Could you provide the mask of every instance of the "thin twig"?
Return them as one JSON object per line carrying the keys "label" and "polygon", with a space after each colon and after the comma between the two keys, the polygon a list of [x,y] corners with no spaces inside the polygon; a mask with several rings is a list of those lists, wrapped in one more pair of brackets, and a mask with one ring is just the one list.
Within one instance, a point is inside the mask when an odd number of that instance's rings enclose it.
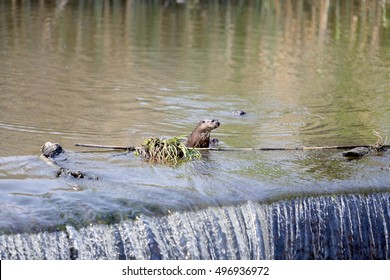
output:
{"label": "thin twig", "polygon": [[[263,147],[265,148],[260,147],[256,148],[245,147],[229,148],[230,147],[222,148],[215,147],[205,148],[195,148],[198,150],[226,151],[282,151],[305,150],[328,150],[347,149],[351,149],[359,147],[368,147],[366,148],[372,147],[369,145],[350,145],[346,146],[320,146],[298,147]],[[135,151],[143,148],[140,147],[130,146],[114,146],[106,145],[86,144],[76,143],[75,146],[81,147],[96,148],[107,149],[118,150],[122,150]],[[390,148],[390,145],[384,145],[383,148]]]}
{"label": "thin twig", "polygon": [[[320,146],[298,147],[261,147],[255,148],[257,147],[251,148],[244,147],[232,148],[217,148],[219,147],[211,148],[199,148],[199,150],[205,150],[226,151],[285,151],[306,150],[327,150],[348,149],[352,149],[358,147],[370,147],[370,145],[361,145],[357,146]],[[385,148],[390,147],[390,146],[385,146]]]}
{"label": "thin twig", "polygon": [[105,149],[120,150],[137,151],[135,150],[141,149],[141,147],[127,146],[115,146],[105,145],[87,144],[77,143],[74,145],[80,147],[96,148]]}

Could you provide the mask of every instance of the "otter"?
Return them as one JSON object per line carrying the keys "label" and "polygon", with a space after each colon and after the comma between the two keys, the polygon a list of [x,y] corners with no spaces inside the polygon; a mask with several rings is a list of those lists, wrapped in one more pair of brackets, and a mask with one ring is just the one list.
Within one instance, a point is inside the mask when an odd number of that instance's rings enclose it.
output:
{"label": "otter", "polygon": [[189,136],[185,142],[186,147],[201,148],[208,148],[210,143],[210,132],[214,129],[218,128],[220,126],[220,122],[217,120],[214,119],[210,120],[204,120],[200,121],[196,127]]}

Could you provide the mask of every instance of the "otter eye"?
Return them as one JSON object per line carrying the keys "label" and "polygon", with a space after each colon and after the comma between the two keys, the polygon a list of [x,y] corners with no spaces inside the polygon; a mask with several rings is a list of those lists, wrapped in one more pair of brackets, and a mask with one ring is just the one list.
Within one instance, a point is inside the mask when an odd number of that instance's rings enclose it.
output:
{"label": "otter eye", "polygon": [[205,120],[203,120],[202,123],[205,123]]}

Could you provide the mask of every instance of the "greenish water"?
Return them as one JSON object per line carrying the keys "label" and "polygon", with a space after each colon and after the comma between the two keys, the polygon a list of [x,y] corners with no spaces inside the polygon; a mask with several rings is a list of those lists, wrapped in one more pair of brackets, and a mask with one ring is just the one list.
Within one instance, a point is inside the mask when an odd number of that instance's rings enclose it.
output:
{"label": "greenish water", "polygon": [[[203,159],[174,167],[148,164],[131,154],[90,152],[73,146],[75,142],[114,145],[140,145],[149,136],[168,137],[188,134],[200,119],[217,118],[222,124],[213,134],[223,147],[286,147],[371,144],[377,141],[371,130],[390,135],[390,3],[386,1],[324,1],[188,1],[184,5],[159,1],[21,1],[0,1],[0,208],[0,227],[4,232],[46,228],[71,223],[77,225],[93,222],[107,216],[119,220],[142,213],[155,214],[256,200],[276,200],[282,197],[310,194],[387,190],[390,182],[388,171],[381,169],[390,165],[390,155],[368,157],[358,161],[346,161],[339,151],[249,152],[208,152]],[[37,158],[40,148],[45,141],[59,142],[70,154],[66,162],[67,166],[101,177],[99,181],[79,180],[55,177],[55,171]],[[232,113],[242,109],[248,113],[241,117]]]}

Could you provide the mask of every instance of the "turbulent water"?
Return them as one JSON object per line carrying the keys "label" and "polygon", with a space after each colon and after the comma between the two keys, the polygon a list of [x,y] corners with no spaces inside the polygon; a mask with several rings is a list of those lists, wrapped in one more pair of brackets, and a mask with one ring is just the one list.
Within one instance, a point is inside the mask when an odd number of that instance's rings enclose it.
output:
{"label": "turbulent water", "polygon": [[390,193],[375,193],[371,194],[307,197],[266,204],[251,202],[235,206],[212,207],[197,211],[181,212],[159,217],[143,216],[136,220],[131,220],[112,225],[95,225],[77,230],[69,225],[64,232],[6,235],[0,237],[0,247],[1,259],[390,259]]}

